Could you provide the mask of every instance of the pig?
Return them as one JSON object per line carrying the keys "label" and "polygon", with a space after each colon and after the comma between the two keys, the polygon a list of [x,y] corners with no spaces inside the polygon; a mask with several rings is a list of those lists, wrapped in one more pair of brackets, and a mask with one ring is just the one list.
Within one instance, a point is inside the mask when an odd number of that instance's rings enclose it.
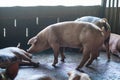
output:
{"label": "pig", "polygon": [[[91,16],[84,16],[75,20],[77,22],[81,21],[86,22],[90,22],[100,27],[101,29],[104,25],[105,30],[104,28],[105,40],[104,42],[106,49],[108,59],[108,62],[110,60],[110,56],[109,43],[110,38],[111,28],[106,18],[102,18]],[[99,55],[98,54],[98,56],[99,56]]]}
{"label": "pig", "polygon": [[[64,54],[60,52],[60,49],[62,47],[67,47],[78,48],[83,47],[83,54],[82,59],[80,63],[76,69],[78,69],[78,70],[82,68],[87,61],[89,62],[85,65],[87,66],[91,64],[95,58],[97,54],[96,54],[98,51],[99,47],[103,44],[105,37],[102,29],[101,29],[97,26],[91,23],[87,22],[80,22],[70,21],[66,21],[64,22],[63,22],[52,24],[48,26],[44,29],[41,31],[35,36],[30,39],[29,38],[28,45],[31,44],[31,46],[27,51],[30,53],[34,53],[39,52],[45,50],[49,48],[52,48],[54,52],[54,61],[52,65],[52,66],[56,66],[56,65],[58,62],[58,58],[59,52],[61,55],[61,57],[64,62],[65,55],[64,57]],[[91,59],[90,57],[91,54]]]}
{"label": "pig", "polygon": [[[120,35],[113,33],[111,33],[110,36],[109,46],[110,50],[111,53],[119,57],[120,57]],[[101,48],[102,51],[105,51],[106,49],[105,45],[104,44]]]}
{"label": "pig", "polygon": [[4,68],[5,67],[9,66],[9,64],[10,64],[16,61],[16,60],[20,62],[18,63],[21,65],[31,65],[36,67],[40,65],[39,64],[34,62],[31,60],[31,56],[30,53],[29,53],[24,50],[19,48],[20,44],[19,43],[17,47],[8,47],[1,49],[0,50],[0,67]]}
{"label": "pig", "polygon": [[22,65],[20,64],[25,65],[29,65],[37,67],[39,64],[34,62],[31,60],[31,56],[30,53],[29,53],[24,50],[19,48],[20,46],[20,45],[19,43],[17,47],[8,47],[1,49],[0,50],[0,68],[3,69],[4,67],[5,71],[1,72],[0,75],[0,80],[15,80],[13,79],[17,76],[19,69],[19,65]]}
{"label": "pig", "polygon": [[14,80],[18,73],[19,69],[19,62],[16,61],[10,64],[9,65],[6,69],[7,70],[1,70],[0,75],[0,80]]}
{"label": "pig", "polygon": [[76,71],[71,71],[67,73],[69,77],[68,80],[91,80],[88,74]]}

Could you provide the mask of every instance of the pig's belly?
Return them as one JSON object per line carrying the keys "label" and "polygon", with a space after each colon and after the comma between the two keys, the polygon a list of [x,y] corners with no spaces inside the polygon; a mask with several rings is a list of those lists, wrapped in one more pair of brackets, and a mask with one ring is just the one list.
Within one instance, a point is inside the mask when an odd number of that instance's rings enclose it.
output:
{"label": "pig's belly", "polygon": [[60,42],[60,47],[65,47],[76,48],[80,48],[82,45],[79,43],[74,42],[68,43],[62,42],[61,44]]}
{"label": "pig's belly", "polygon": [[68,35],[70,36],[63,37],[59,38],[61,37],[57,38],[60,40],[56,40],[59,42],[60,47],[67,47],[76,48],[80,48],[81,44],[79,38],[75,35],[71,36],[73,35]]}

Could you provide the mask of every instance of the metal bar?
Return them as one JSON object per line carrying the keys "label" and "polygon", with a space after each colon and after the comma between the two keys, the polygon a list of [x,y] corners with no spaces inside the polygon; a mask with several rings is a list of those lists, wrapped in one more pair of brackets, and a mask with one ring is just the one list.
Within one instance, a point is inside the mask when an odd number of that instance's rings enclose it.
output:
{"label": "metal bar", "polygon": [[114,11],[115,13],[114,4],[115,0],[112,0],[112,4],[111,17],[110,21],[111,25],[111,28],[113,32],[115,32],[114,21],[113,22],[114,18]]}
{"label": "metal bar", "polygon": [[39,25],[39,17],[36,17],[36,24]]}
{"label": "metal bar", "polygon": [[15,18],[14,21],[14,27],[16,27],[17,23]]}
{"label": "metal bar", "polygon": [[28,28],[26,28],[26,37],[28,37]]}
{"label": "metal bar", "polygon": [[105,13],[106,5],[107,0],[102,0],[101,7],[102,5],[101,10],[101,17],[100,15],[101,18],[105,17]]}
{"label": "metal bar", "polygon": [[57,17],[57,23],[60,22],[60,19],[61,18]]}
{"label": "metal bar", "polygon": [[3,28],[3,36],[6,37],[6,28]]}
{"label": "metal bar", "polygon": [[109,0],[108,12],[108,20],[110,23],[110,18],[111,12],[110,14],[111,10],[111,0]]}
{"label": "metal bar", "polygon": [[116,9],[117,7],[116,12],[116,22],[115,20],[116,24],[116,29],[117,33],[120,33],[119,30],[119,11],[120,13],[119,9],[118,5],[119,7],[119,0],[117,0],[116,3]]}

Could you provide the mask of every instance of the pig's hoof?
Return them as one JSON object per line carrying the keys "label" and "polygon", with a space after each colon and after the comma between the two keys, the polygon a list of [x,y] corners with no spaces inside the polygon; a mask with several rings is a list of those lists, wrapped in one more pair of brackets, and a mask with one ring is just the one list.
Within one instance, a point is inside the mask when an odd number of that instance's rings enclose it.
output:
{"label": "pig's hoof", "polygon": [[76,68],[76,70],[84,73],[84,71],[82,69]]}
{"label": "pig's hoof", "polygon": [[89,64],[86,64],[86,67],[89,67]]}
{"label": "pig's hoof", "polygon": [[54,64],[51,65],[54,67],[56,67],[56,65]]}
{"label": "pig's hoof", "polygon": [[108,59],[107,62],[110,62],[110,59]]}
{"label": "pig's hoof", "polygon": [[65,62],[65,57],[66,59],[65,55],[61,60],[63,62]]}
{"label": "pig's hoof", "polygon": [[65,60],[63,59],[60,61],[65,62]]}
{"label": "pig's hoof", "polygon": [[98,60],[98,58],[95,58],[95,60]]}
{"label": "pig's hoof", "polygon": [[79,67],[78,67],[75,69],[79,71]]}
{"label": "pig's hoof", "polygon": [[33,65],[35,68],[39,67],[39,61],[38,63],[34,63]]}

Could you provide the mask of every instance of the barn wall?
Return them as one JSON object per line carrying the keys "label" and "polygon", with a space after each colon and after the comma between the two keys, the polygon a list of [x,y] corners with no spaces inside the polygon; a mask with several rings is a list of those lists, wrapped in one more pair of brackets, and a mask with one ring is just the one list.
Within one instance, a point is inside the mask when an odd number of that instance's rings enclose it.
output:
{"label": "barn wall", "polygon": [[18,42],[20,42],[22,46],[22,48],[26,49],[28,47],[27,44],[28,39],[29,39],[35,35],[40,31],[46,27],[47,26],[54,23],[65,21],[75,20],[75,19],[80,17],[83,16],[91,15],[92,16],[98,16],[99,18],[101,11],[100,13],[101,7],[99,6],[84,6],[70,7],[56,6],[52,7],[48,6],[40,6],[38,7],[4,7],[0,8],[0,48],[2,48],[10,46],[16,46]]}
{"label": "barn wall", "polygon": [[[102,0],[107,3],[106,4],[105,12],[104,16],[108,19],[109,23],[111,26],[111,32],[115,33],[120,34],[120,0]],[[106,1],[107,1],[108,2],[106,2]]]}

